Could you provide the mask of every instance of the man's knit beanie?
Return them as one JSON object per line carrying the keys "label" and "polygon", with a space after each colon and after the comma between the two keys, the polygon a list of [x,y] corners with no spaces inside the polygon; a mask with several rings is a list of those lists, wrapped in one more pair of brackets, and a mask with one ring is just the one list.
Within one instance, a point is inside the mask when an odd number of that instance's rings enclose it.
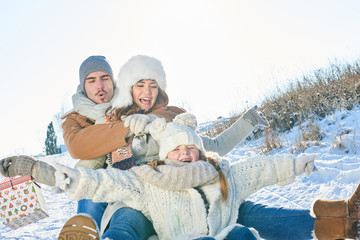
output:
{"label": "man's knit beanie", "polygon": [[159,155],[160,159],[165,159],[168,153],[173,150],[180,145],[195,145],[204,156],[206,152],[204,148],[203,143],[199,135],[196,134],[195,130],[197,126],[197,122],[196,118],[193,114],[189,113],[183,113],[176,116],[173,121],[168,123],[162,118],[157,118],[151,125],[149,131],[153,138],[158,142],[159,148]]}
{"label": "man's knit beanie", "polygon": [[[86,77],[91,73],[97,71],[102,71],[108,74],[111,78],[113,82],[114,83],[114,80],[113,73],[112,69],[107,60],[104,56],[91,56],[84,60],[80,67],[79,71],[80,83],[80,87],[85,94],[85,88],[84,86]],[[115,87],[115,83],[114,85],[114,89]]]}

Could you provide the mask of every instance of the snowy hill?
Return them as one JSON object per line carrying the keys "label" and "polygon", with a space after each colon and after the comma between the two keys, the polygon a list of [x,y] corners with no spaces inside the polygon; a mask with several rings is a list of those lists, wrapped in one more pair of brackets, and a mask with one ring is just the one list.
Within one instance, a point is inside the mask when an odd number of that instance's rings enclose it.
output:
{"label": "snowy hill", "polygon": [[[357,185],[360,181],[360,138],[357,134],[360,124],[360,108],[356,108],[351,111],[338,112],[317,122],[324,137],[320,143],[310,143],[310,147],[304,152],[311,153],[320,153],[316,161],[319,171],[311,174],[310,178],[303,176],[298,177],[294,183],[290,185],[281,187],[275,186],[269,187],[262,190],[250,197],[250,200],[274,206],[278,206],[300,208],[309,208],[313,200],[317,198],[339,199],[348,198],[352,193]],[[76,203],[70,200],[66,194],[53,194],[48,186],[43,186],[42,189],[50,217],[44,219],[38,222],[16,230],[12,230],[2,225],[0,227],[0,239],[25,239],[29,240],[40,239],[56,239],[59,232],[66,220],[75,214],[76,210]],[[250,156],[258,153],[263,140],[261,137],[260,139],[243,143],[226,156],[233,161],[237,161],[241,156]],[[282,148],[277,150],[273,150],[268,154],[283,153],[289,153],[292,147],[294,142],[299,136],[300,128],[296,127],[289,132],[281,136]],[[71,158],[68,153],[44,157],[39,160],[50,162],[58,162],[72,167],[76,161]]]}

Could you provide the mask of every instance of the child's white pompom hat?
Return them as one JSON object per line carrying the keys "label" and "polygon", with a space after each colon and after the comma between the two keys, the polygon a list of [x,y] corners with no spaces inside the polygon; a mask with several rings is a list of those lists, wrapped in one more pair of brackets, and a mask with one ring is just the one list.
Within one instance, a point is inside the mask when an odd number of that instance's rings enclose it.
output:
{"label": "child's white pompom hat", "polygon": [[151,125],[149,129],[149,132],[152,136],[159,144],[159,155],[160,159],[165,159],[168,153],[180,145],[195,145],[204,156],[205,154],[205,150],[200,136],[196,134],[195,130],[197,126],[197,122],[196,118],[193,114],[189,113],[182,113],[175,117],[175,119],[171,122],[167,123],[165,119],[161,118],[157,118]]}

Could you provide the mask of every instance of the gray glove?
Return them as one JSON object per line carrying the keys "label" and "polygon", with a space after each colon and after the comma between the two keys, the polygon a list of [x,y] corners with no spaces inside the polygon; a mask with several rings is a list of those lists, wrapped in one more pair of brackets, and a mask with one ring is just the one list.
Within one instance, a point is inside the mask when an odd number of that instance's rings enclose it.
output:
{"label": "gray glove", "polygon": [[24,155],[20,155],[18,156],[14,156],[5,158],[0,161],[0,172],[3,176],[8,177],[22,176],[26,175],[27,176],[31,176],[36,182],[45,184],[51,186],[55,186],[55,168],[45,162],[36,160],[36,159],[30,156]]}
{"label": "gray glove", "polygon": [[266,118],[261,115],[260,114],[257,110],[257,106],[255,105],[254,107],[248,110],[244,113],[242,117],[249,122],[252,126],[256,127],[258,125],[266,127],[268,127],[270,126],[269,123],[266,119]]}
{"label": "gray glove", "polygon": [[45,184],[49,186],[54,186],[55,184],[55,173],[56,169],[54,167],[47,163],[43,161],[36,161],[32,169],[32,175],[31,175],[36,182]]}
{"label": "gray glove", "polygon": [[130,127],[130,131],[136,135],[142,135],[147,124],[155,120],[157,117],[153,115],[137,114],[133,114],[126,117],[126,118],[124,122],[124,127]]}
{"label": "gray glove", "polygon": [[5,177],[9,177],[22,176],[26,175],[27,176],[32,176],[32,169],[34,165],[37,160],[34,158],[30,156],[24,155],[20,155],[18,156],[14,156],[5,158],[1,160],[0,161],[0,173]]}

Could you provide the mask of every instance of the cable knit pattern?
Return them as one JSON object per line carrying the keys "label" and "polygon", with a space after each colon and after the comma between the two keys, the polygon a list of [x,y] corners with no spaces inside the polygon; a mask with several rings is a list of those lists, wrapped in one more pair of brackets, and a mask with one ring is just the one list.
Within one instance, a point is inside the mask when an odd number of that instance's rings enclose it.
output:
{"label": "cable knit pattern", "polygon": [[275,169],[281,169],[281,168],[287,161],[287,159],[292,158],[294,163],[295,164],[291,165],[284,171],[277,172],[277,178],[278,176],[277,182],[278,180],[277,184],[280,186],[291,184],[295,179],[296,178],[295,167],[296,156],[289,154],[278,154],[273,157],[275,166]]}
{"label": "cable knit pattern", "polygon": [[172,191],[161,189],[141,179],[132,171],[123,171],[115,169],[93,171],[89,169],[80,168],[81,179],[75,194],[70,197],[74,199],[89,198],[95,201],[122,201],[128,206],[143,212],[151,221],[160,239],[194,239],[190,236],[207,235],[219,240],[224,238],[235,227],[240,204],[248,197],[263,187],[278,183],[282,184],[291,182],[295,178],[294,167],[294,155],[276,155],[266,157],[260,156],[245,160],[239,161],[230,165],[226,175],[229,186],[229,194],[227,202],[223,202],[218,182],[202,186],[201,189],[205,194],[209,204],[209,212],[207,216],[205,205],[200,193],[195,189],[191,188],[179,191]]}
{"label": "cable knit pattern", "polygon": [[157,166],[156,170],[153,170],[151,166],[145,165],[138,167],[134,167],[129,171],[132,171],[142,179],[142,180],[160,188],[168,190],[180,190],[204,185],[204,184],[213,182],[218,180],[218,174],[214,167],[210,164],[204,161],[198,161],[191,164],[182,162],[176,160],[166,159],[165,162],[166,165]]}

